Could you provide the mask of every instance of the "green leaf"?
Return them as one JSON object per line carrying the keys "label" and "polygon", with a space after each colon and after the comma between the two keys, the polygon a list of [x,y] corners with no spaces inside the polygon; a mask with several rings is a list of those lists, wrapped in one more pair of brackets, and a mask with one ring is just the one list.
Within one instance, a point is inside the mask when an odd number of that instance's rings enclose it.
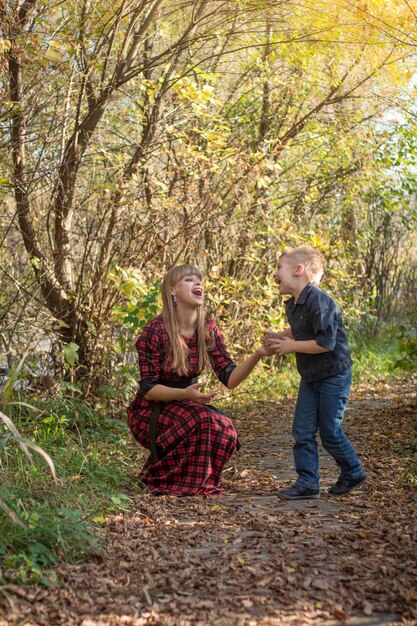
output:
{"label": "green leaf", "polygon": [[70,366],[73,366],[78,359],[78,355],[79,345],[73,342],[68,343],[70,344],[66,344],[63,351],[65,360]]}

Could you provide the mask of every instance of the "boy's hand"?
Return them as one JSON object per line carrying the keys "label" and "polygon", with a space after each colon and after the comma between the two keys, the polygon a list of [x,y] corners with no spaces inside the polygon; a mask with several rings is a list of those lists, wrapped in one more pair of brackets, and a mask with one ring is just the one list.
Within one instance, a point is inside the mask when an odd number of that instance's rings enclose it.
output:
{"label": "boy's hand", "polygon": [[263,331],[263,335],[262,342],[265,347],[267,347],[272,343],[276,342],[278,340],[282,339],[282,333],[279,333],[268,330],[264,330],[266,331]]}
{"label": "boy's hand", "polygon": [[287,337],[283,337],[282,339],[278,339],[271,342],[270,347],[274,349],[274,354],[277,354],[281,356],[287,354],[291,353],[296,352],[295,347],[296,343],[294,339]]}

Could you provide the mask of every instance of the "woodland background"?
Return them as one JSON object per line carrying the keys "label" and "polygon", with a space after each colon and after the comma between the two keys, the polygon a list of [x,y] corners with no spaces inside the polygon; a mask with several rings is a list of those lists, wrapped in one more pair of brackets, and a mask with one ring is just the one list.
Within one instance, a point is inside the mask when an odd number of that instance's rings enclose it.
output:
{"label": "woodland background", "polygon": [[[323,286],[337,298],[343,310],[355,358],[355,380],[371,380],[416,367],[417,222],[417,72],[417,3],[413,0],[271,0],[197,1],[141,0],[42,2],[1,0],[0,5],[1,100],[0,105],[0,322],[2,402],[0,524],[4,542],[0,552],[3,579],[49,582],[43,571],[60,559],[77,559],[96,547],[96,528],[110,511],[129,507],[124,489],[131,479],[127,470],[137,459],[137,449],[127,439],[123,416],[138,379],[134,342],[144,323],[159,311],[159,281],[167,269],[176,263],[193,262],[205,275],[208,311],[220,325],[235,359],[243,358],[259,341],[263,328],[283,325],[283,304],[272,278],[280,249],[304,243],[318,247],[328,263]],[[224,403],[293,392],[297,376],[291,360],[270,360],[242,391],[224,399]],[[66,493],[48,477],[45,459],[68,489]],[[40,453],[35,460],[24,445]]]}

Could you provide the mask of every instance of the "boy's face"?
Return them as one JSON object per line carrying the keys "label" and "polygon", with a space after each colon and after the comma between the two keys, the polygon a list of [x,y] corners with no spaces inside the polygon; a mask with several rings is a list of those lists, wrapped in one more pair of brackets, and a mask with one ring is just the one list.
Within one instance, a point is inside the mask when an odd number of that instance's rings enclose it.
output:
{"label": "boy's face", "polygon": [[277,283],[279,287],[279,291],[281,295],[288,294],[293,295],[294,292],[297,286],[296,277],[296,270],[297,266],[288,258],[286,256],[282,256],[279,258],[277,270],[274,274],[274,278]]}

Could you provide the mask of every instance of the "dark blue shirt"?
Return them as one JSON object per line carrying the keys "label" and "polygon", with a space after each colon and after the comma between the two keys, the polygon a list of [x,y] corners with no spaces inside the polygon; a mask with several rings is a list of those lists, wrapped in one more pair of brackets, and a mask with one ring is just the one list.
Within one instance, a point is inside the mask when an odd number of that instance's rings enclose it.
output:
{"label": "dark blue shirt", "polygon": [[317,344],[331,351],[327,353],[313,354],[296,353],[297,368],[303,380],[307,382],[312,382],[340,374],[349,369],[352,364],[346,334],[339,307],[331,296],[315,285],[309,283],[301,292],[297,301],[293,297],[285,302],[286,312],[293,336],[295,340],[315,340]]}

